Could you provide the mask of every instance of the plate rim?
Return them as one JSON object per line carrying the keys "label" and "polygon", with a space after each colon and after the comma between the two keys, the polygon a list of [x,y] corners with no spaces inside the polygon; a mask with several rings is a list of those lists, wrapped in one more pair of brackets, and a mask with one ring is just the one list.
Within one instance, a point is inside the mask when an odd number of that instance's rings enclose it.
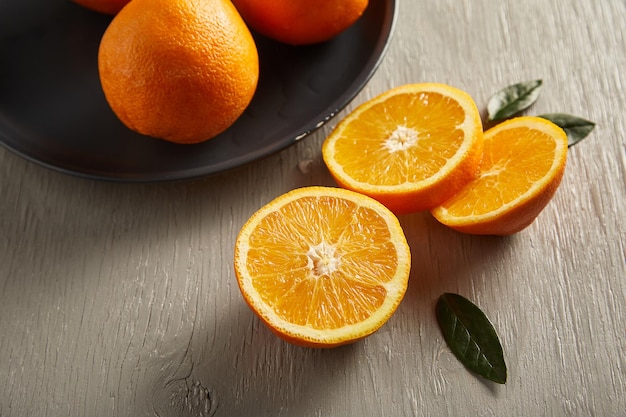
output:
{"label": "plate rim", "polygon": [[160,173],[150,172],[143,172],[137,173],[123,172],[115,176],[113,172],[103,172],[97,169],[85,170],[80,167],[72,168],[70,163],[62,165],[49,162],[7,143],[7,136],[6,131],[11,129],[9,125],[4,125],[4,131],[0,131],[0,145],[10,152],[28,161],[56,172],[75,177],[105,182],[126,183],[154,183],[184,181],[213,176],[238,169],[276,154],[298,143],[307,138],[332,120],[353,101],[368,83],[377,71],[386,55],[394,35],[398,17],[398,0],[384,0],[385,11],[387,15],[382,22],[383,31],[377,35],[377,40],[370,56],[363,66],[369,70],[360,72],[356,78],[333,100],[329,103],[325,110],[317,114],[301,126],[295,129],[293,134],[287,134],[281,139],[272,142],[266,146],[213,165],[166,171]]}

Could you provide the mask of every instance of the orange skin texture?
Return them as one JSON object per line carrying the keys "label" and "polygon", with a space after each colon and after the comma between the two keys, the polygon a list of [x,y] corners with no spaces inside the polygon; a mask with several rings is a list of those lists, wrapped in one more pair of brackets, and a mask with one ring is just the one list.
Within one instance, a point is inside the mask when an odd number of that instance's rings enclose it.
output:
{"label": "orange skin texture", "polygon": [[486,222],[476,223],[471,223],[463,225],[448,225],[453,229],[459,232],[471,234],[484,235],[493,235],[508,236],[519,232],[531,225],[551,200],[560,184],[565,171],[561,171],[553,182],[547,185],[536,196],[502,215]]}
{"label": "orange skin texture", "polygon": [[114,15],[118,13],[130,0],[71,0],[82,6],[95,11],[106,14]]}
{"label": "orange skin texture", "polygon": [[365,10],[368,4],[368,0],[318,0],[314,1],[306,0],[232,0],[250,27],[261,34],[278,41],[293,45],[303,45],[323,42],[331,39],[355,23]]}
{"label": "orange skin texture", "polygon": [[198,143],[215,137],[233,124],[248,106],[255,92],[259,75],[259,58],[254,39],[235,7],[227,0],[134,0],[114,17],[104,34],[99,48],[98,61],[100,79],[105,96],[113,111],[127,127],[142,134],[178,143]]}

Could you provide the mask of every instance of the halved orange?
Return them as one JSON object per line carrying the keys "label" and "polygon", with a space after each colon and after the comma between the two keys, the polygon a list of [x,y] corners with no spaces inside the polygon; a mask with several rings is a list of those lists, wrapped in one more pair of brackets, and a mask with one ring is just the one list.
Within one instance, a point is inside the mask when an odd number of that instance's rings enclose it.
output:
{"label": "halved orange", "polygon": [[362,104],[342,120],[325,140],[322,149],[323,159],[336,182],[341,186],[373,197],[397,214],[426,210],[442,203],[476,177],[482,154],[482,126],[479,112],[474,101],[466,92],[444,84],[424,83],[404,85],[390,90]]}
{"label": "halved orange", "polygon": [[519,231],[530,225],[551,199],[559,186],[565,170],[567,153],[567,136],[562,129],[550,121],[537,117],[526,116],[512,119],[495,126],[487,131],[484,136],[484,155],[479,177],[470,183],[453,197],[431,211],[435,218],[444,224],[458,231],[475,234],[508,235]]}
{"label": "halved orange", "polygon": [[249,306],[277,335],[294,344],[311,347],[332,347],[356,341],[373,333],[387,321],[397,308],[406,291],[410,269],[410,250],[402,229],[395,215],[380,203],[366,196],[344,189],[332,187],[306,187],[296,189],[277,198],[252,215],[239,232],[235,246],[234,267],[239,286],[244,299]]}

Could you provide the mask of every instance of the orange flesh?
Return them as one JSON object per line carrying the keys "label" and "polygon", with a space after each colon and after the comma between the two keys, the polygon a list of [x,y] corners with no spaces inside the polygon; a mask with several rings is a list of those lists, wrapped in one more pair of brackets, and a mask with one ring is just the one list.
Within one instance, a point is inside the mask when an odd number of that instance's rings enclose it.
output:
{"label": "orange flesh", "polygon": [[[338,165],[342,166],[345,172],[357,181],[370,184],[391,186],[409,183],[416,183],[429,178],[438,172],[457,152],[464,140],[464,132],[457,127],[465,120],[465,112],[455,100],[435,92],[404,93],[391,97],[383,103],[375,105],[346,126],[336,144],[335,158]],[[360,152],[372,155],[366,160],[360,160],[352,157],[357,146]]]}
{"label": "orange flesh", "polygon": [[[523,127],[504,130],[493,136],[485,136],[484,145],[484,152],[480,176],[451,199],[444,204],[449,214],[458,217],[465,217],[475,215],[481,215],[495,210],[511,202],[528,191],[536,182],[543,178],[550,169],[555,160],[556,144],[550,135],[540,131]],[[498,186],[499,182],[507,186]]]}
{"label": "orange flesh", "polygon": [[[247,268],[259,297],[274,310],[277,315],[288,322],[321,330],[338,328],[363,321],[382,305],[388,293],[381,284],[392,279],[398,265],[398,259],[385,221],[374,211],[346,200],[321,197],[321,201],[314,203],[315,197],[304,197],[287,204],[262,220],[252,233],[249,241],[250,247],[247,258]],[[362,244],[367,241],[367,248]]]}

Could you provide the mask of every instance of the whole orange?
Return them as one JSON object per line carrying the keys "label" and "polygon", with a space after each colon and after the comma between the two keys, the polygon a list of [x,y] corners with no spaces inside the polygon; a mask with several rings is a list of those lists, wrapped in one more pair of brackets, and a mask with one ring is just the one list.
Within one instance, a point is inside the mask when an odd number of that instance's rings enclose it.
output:
{"label": "whole orange", "polygon": [[215,137],[233,124],[248,106],[255,92],[259,75],[258,51],[251,34],[240,15],[229,0],[133,0],[114,17],[103,36],[100,45],[98,59],[100,79],[105,96],[113,111],[127,127],[143,134],[179,143],[197,143]]}
{"label": "whole orange", "polygon": [[266,36],[284,43],[296,45],[311,44],[326,41],[334,37],[352,25],[362,15],[368,4],[368,0],[232,0],[245,20],[251,28]]}
{"label": "whole orange", "polygon": [[76,3],[82,6],[101,13],[109,14],[114,15],[118,13],[130,0],[72,0]]}

